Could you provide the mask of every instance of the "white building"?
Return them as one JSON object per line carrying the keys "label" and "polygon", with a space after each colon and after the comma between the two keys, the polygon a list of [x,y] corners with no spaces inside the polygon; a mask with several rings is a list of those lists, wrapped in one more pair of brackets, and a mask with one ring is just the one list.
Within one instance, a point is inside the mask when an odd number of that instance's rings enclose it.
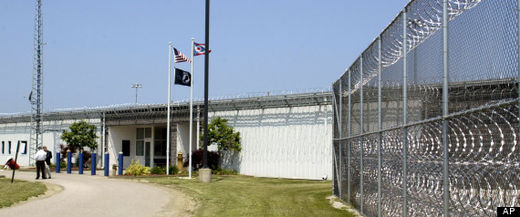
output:
{"label": "white building", "polygon": [[[228,123],[240,132],[242,140],[242,151],[237,155],[225,158],[222,167],[236,169],[240,174],[267,177],[314,179],[332,175],[331,143],[332,119],[331,92],[318,92],[316,93],[281,95],[215,100],[210,101],[209,110],[209,118],[220,117],[228,119]],[[110,165],[117,163],[117,153],[124,152],[124,169],[134,159],[147,166],[164,166],[166,162],[166,143],[167,139],[166,116],[167,105],[163,104],[135,105],[50,112],[43,115],[43,144],[53,151],[55,156],[60,144],[66,144],[60,139],[61,133],[77,120],[84,120],[98,127],[98,148],[94,151],[98,153],[97,163],[98,167],[103,167],[103,152],[108,152],[110,157]],[[0,162],[4,162],[15,154],[17,142],[21,144],[18,159],[19,165],[28,166],[34,163],[30,156],[30,113],[20,115],[0,116]],[[186,161],[188,159],[189,147],[189,102],[172,104],[171,141],[170,159],[173,164],[178,152],[182,152]],[[197,150],[197,125],[202,133],[202,121],[198,122],[197,117],[203,102],[194,102],[193,145],[192,150]]]}

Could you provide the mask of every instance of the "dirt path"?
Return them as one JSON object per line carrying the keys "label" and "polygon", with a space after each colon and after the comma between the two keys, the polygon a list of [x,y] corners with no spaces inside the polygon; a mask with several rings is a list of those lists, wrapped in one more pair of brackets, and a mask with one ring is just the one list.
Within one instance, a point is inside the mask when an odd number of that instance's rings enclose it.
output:
{"label": "dirt path", "polygon": [[[187,211],[180,205],[187,201],[180,192],[134,181],[121,180],[117,179],[110,179],[100,176],[69,174],[53,174],[52,179],[42,180],[34,180],[35,176],[35,172],[17,172],[16,178],[32,181],[44,182],[64,187],[62,191],[58,192],[54,195],[44,196],[40,198],[23,203],[17,204],[11,207],[0,209],[0,216],[14,216],[18,217],[29,216],[47,217],[66,216],[93,216],[98,217],[105,216],[109,217],[114,216],[138,216],[140,217],[151,216],[163,217],[168,216],[189,216],[190,212]],[[0,171],[0,175],[4,175],[9,176],[9,171]]]}

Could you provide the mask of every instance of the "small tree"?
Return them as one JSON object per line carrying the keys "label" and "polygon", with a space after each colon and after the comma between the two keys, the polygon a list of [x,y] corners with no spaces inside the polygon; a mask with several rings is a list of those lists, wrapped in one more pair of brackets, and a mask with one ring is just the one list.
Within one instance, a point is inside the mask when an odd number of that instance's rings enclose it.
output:
{"label": "small tree", "polygon": [[[218,148],[218,152],[222,155],[224,151],[241,152],[241,138],[239,132],[234,132],[234,128],[227,124],[228,120],[220,117],[217,117],[210,122],[208,126],[209,134],[209,144],[217,144]],[[201,136],[201,141],[203,138]]]}
{"label": "small tree", "polygon": [[89,124],[86,121],[82,120],[74,123],[69,127],[70,131],[64,130],[60,138],[65,141],[72,150],[79,149],[81,152],[85,146],[93,150],[97,148],[97,143],[95,139],[98,138],[96,131],[97,127],[95,125]]}

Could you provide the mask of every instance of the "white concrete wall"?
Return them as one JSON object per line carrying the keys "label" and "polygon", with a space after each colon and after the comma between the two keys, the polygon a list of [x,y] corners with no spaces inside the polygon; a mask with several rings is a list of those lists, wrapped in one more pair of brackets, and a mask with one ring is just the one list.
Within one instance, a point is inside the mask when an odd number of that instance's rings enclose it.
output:
{"label": "white concrete wall", "polygon": [[[130,140],[130,156],[123,157],[123,168],[127,169],[130,164],[132,159],[137,159],[135,155],[136,130],[136,126],[109,126],[108,129],[108,142],[107,147],[109,155],[109,159],[110,171],[113,164],[118,164],[118,156],[119,152],[122,152],[122,140]],[[144,156],[141,160],[139,157],[140,163],[144,164]]]}
{"label": "white concrete wall", "polygon": [[[187,161],[189,156],[189,122],[183,122],[177,124],[177,154],[180,150],[183,154],[184,161]],[[192,142],[192,151],[196,151],[196,138],[197,140],[196,133],[196,121],[195,119],[193,123]]]}
{"label": "white concrete wall", "polygon": [[[152,137],[148,140],[151,142],[150,147],[150,167],[156,166],[154,164],[154,148],[155,132],[156,128],[152,125],[132,125],[128,126],[111,126],[107,128],[108,134],[108,141],[107,146],[110,158],[109,157],[109,162],[111,169],[113,164],[117,164],[118,156],[119,152],[122,152],[122,140],[130,140],[130,156],[123,156],[123,168],[127,169],[133,159],[138,160],[140,164],[145,165],[145,156],[136,156],[136,128],[152,128]],[[172,141],[171,144],[172,144],[170,156],[171,162],[175,163],[176,157],[175,159],[177,149],[175,146],[179,142]],[[175,136],[176,132],[172,130],[171,138],[179,140],[179,138]],[[187,136],[183,139],[187,140]],[[172,129],[176,129],[173,126]]]}
{"label": "white concrete wall", "polygon": [[241,174],[265,177],[297,178],[306,179],[321,179],[324,175],[331,177],[332,173],[331,152],[331,142],[332,124],[331,106],[311,106],[307,107],[283,108],[248,110],[218,112],[210,113],[210,119],[218,116],[228,119],[230,124],[241,134],[242,142],[242,150],[238,157],[234,159],[233,165],[227,165],[226,167],[235,169]]}
{"label": "white concrete wall", "polygon": [[[242,141],[242,152],[233,159],[233,165],[229,161],[224,166],[228,168],[234,168],[242,174],[255,176],[288,178],[319,179],[326,174],[330,178],[332,174],[331,151],[331,125],[332,119],[331,106],[310,106],[306,107],[280,108],[214,112],[209,113],[210,119],[219,116],[229,120],[229,124],[241,133]],[[135,155],[136,133],[136,127],[152,127],[152,125],[141,126],[137,125],[129,125],[125,126],[111,126],[107,128],[108,134],[107,145],[110,156],[110,165],[117,164],[117,155],[122,149],[122,140],[130,140],[130,156],[124,158],[124,165],[126,169],[134,157],[144,165],[144,157]],[[6,150],[3,155],[0,149],[0,163],[3,164],[9,157],[13,156],[16,143],[19,139],[29,141],[30,128],[29,123],[17,123],[15,124],[0,124],[0,147],[2,141],[12,141],[12,154],[8,155]],[[182,151],[187,159],[188,149],[189,126],[187,121],[171,127],[176,128],[176,132],[172,132],[172,151],[171,156],[173,161],[177,150]],[[65,144],[60,140],[61,132],[44,132],[43,139],[44,145],[48,146],[50,150],[60,151],[54,145]],[[75,120],[67,120],[65,121],[44,122],[44,126],[51,127],[55,130],[68,128]],[[19,156],[20,165],[27,166],[28,154]],[[193,150],[196,146],[196,122],[194,122]],[[99,120],[93,119],[88,122],[99,124]],[[101,157],[98,157],[98,166],[102,166]],[[153,153],[153,133],[150,153]],[[101,150],[101,134],[99,140],[99,150]],[[102,130],[98,128],[98,134]]]}
{"label": "white concrete wall", "polygon": [[[24,148],[21,144],[18,159],[19,166],[29,166],[30,126],[29,121],[24,123],[18,123],[0,124],[0,165],[2,165],[11,157],[15,158],[16,146],[17,141],[27,141],[28,146],[27,149],[27,154],[23,154]],[[45,121],[42,123],[44,132],[42,136],[43,138],[43,145],[53,152],[53,158],[50,162],[55,163],[55,159],[56,153],[60,151],[60,144],[66,144],[61,138],[62,131],[69,128],[70,125],[79,120],[61,120],[59,121]],[[101,136],[99,126],[98,128],[98,147],[97,152],[101,151]],[[99,125],[99,120],[95,119],[90,119],[86,122],[93,124]],[[5,144],[5,150],[3,154],[1,151],[1,145],[3,140]],[[7,151],[9,141],[11,141],[11,154]],[[34,158],[31,156],[31,164],[34,164]],[[101,162],[101,158],[98,157],[98,167]]]}
{"label": "white concrete wall", "polygon": [[[18,141],[23,141],[27,142],[27,147],[26,154],[23,154],[25,148],[23,144],[24,143],[20,143],[20,147],[18,156],[17,161],[20,166],[29,166],[29,157],[30,150],[29,152],[30,144],[30,133],[25,133],[3,134],[0,134],[0,164],[2,165],[10,158],[15,158],[16,149]],[[53,151],[53,157],[52,161],[54,164],[54,157],[56,152],[55,147],[56,141],[55,143],[54,133],[43,133],[43,145],[46,146],[49,150]],[[1,152],[2,142],[4,143],[4,153]],[[11,151],[9,155],[9,142],[11,142]],[[34,158],[31,158],[31,163],[35,163]],[[59,147],[56,148],[59,150]]]}

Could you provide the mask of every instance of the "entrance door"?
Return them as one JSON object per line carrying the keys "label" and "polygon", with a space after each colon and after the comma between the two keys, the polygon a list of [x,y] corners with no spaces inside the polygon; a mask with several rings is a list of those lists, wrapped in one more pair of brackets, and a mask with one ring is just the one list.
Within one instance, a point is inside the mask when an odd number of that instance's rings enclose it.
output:
{"label": "entrance door", "polygon": [[151,142],[147,141],[145,143],[145,166],[149,167],[150,165],[150,150]]}

